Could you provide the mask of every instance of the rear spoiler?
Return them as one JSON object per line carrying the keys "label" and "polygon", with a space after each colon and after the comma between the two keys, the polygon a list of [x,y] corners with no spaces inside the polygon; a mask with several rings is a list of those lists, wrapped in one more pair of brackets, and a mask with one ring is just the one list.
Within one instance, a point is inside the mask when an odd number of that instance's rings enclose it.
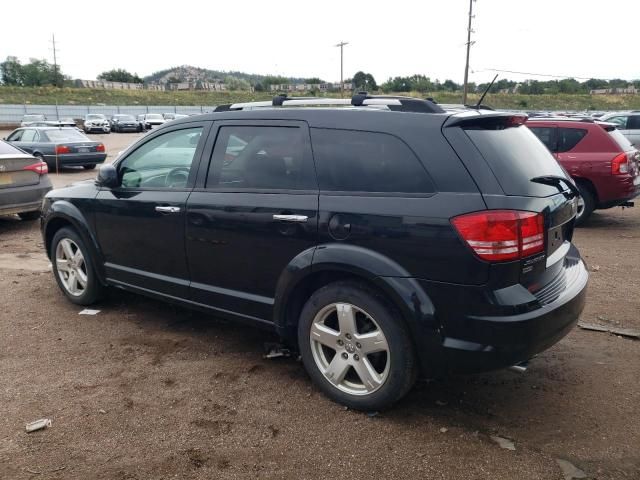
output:
{"label": "rear spoiler", "polygon": [[445,122],[444,127],[457,127],[468,128],[473,127],[491,129],[496,129],[497,127],[506,128],[518,126],[525,124],[528,118],[526,114],[515,114],[503,112],[484,112],[480,113],[476,112],[466,112],[458,114],[454,114]]}
{"label": "rear spoiler", "polygon": [[618,128],[618,125],[614,123],[597,121],[599,122],[595,122],[608,132],[610,132]]}

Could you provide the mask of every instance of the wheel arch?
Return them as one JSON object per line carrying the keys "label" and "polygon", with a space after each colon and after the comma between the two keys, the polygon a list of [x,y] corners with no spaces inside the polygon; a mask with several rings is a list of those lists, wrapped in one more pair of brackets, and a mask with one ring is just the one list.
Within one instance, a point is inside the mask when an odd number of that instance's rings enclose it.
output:
{"label": "wheel arch", "polygon": [[599,202],[599,198],[597,190],[594,185],[592,181],[586,178],[577,176],[573,177],[575,182],[584,185],[590,192],[593,195],[594,203],[597,206]]}

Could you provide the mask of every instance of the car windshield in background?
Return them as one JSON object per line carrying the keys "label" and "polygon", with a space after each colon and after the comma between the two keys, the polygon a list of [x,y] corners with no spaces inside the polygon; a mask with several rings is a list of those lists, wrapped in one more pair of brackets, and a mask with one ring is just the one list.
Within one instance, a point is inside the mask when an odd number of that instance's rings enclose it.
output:
{"label": "car windshield in background", "polygon": [[55,143],[64,142],[75,142],[92,141],[83,134],[77,130],[73,129],[65,130],[59,129],[61,130],[47,130],[43,132],[49,139],[50,141]]}
{"label": "car windshield in background", "polygon": [[24,154],[24,152],[3,141],[0,141],[0,155],[4,155],[8,154],[12,155],[19,154]]}
{"label": "car windshield in background", "polygon": [[117,117],[119,120],[120,121],[135,121],[134,117],[129,115],[120,115]]}
{"label": "car windshield in background", "polygon": [[101,114],[90,114],[86,116],[87,119],[92,120],[101,119],[105,119],[105,116]]}
{"label": "car windshield in background", "polygon": [[164,120],[162,119],[164,119],[162,115],[158,114],[148,114],[147,113],[146,118],[151,120],[156,119]]}
{"label": "car windshield in background", "polygon": [[628,151],[633,148],[633,144],[616,128],[608,132],[609,134],[620,148],[624,151]]}
{"label": "car windshield in background", "polygon": [[550,196],[558,193],[557,188],[532,182],[529,180],[535,177],[548,175],[565,176],[564,172],[547,148],[528,128],[523,126],[501,129],[465,129],[466,133],[484,157],[504,191],[508,195],[537,196]]}

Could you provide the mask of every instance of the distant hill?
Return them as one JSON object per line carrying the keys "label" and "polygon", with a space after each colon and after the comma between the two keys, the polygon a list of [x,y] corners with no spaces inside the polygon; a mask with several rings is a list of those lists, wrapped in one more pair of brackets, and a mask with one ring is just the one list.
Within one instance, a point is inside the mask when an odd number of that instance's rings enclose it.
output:
{"label": "distant hill", "polygon": [[[187,65],[183,65],[155,72],[148,76],[144,77],[144,81],[148,83],[158,83],[163,84],[170,81],[189,82],[195,82],[199,81],[206,82],[223,81],[225,77],[230,76],[247,81],[253,85],[265,79],[267,75],[252,74],[236,71],[222,71],[206,69]],[[300,83],[304,81],[304,78],[298,77],[286,77],[290,83]]]}

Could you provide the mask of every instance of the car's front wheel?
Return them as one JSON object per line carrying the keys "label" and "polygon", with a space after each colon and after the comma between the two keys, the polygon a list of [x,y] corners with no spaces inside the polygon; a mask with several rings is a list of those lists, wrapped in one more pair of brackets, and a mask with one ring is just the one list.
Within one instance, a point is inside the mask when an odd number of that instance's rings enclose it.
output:
{"label": "car's front wheel", "polygon": [[81,237],[73,229],[66,227],[57,231],[53,237],[50,254],[55,278],[60,288],[71,302],[81,305],[90,305],[101,297],[103,289],[96,275],[93,260],[90,253]]}
{"label": "car's front wheel", "polygon": [[354,282],[336,282],[320,289],[311,296],[302,310],[298,326],[298,339],[300,352],[306,369],[314,382],[328,397],[351,408],[368,411],[385,409],[403,397],[414,384],[417,374],[417,368],[414,350],[403,321],[394,309],[389,306],[385,300],[365,286]]}

